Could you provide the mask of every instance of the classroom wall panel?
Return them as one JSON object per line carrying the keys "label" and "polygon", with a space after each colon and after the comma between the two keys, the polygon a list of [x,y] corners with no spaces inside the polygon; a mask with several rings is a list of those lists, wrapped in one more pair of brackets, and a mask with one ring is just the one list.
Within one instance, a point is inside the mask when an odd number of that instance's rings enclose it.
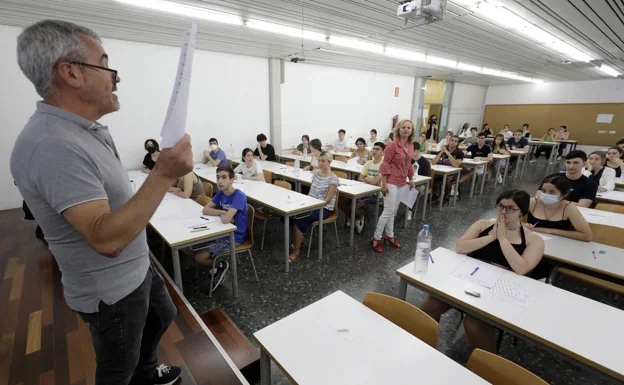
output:
{"label": "classroom wall panel", "polygon": [[[255,138],[258,133],[265,133],[270,140],[268,88],[268,59],[202,51],[196,51],[194,59],[189,107],[187,121],[187,132],[191,135],[195,160],[200,161],[202,150],[207,149],[209,137],[216,137],[228,155],[238,157],[244,147],[254,148],[256,144]],[[118,70],[121,80],[117,92],[121,105],[120,111],[103,117],[101,123],[108,125],[126,169],[138,168],[144,156],[143,141],[148,138],[160,139],[160,132],[166,112],[177,67],[180,48],[109,39],[104,39],[104,47],[110,58],[110,67]],[[9,159],[15,139],[35,108],[35,102],[40,99],[33,87],[20,71],[16,59],[16,39],[21,29],[12,27],[0,26],[0,49],[7,54],[0,56],[0,77],[5,91],[0,96],[0,115],[4,120],[3,135],[0,143],[0,210],[21,206],[21,198],[9,172]]]}
{"label": "classroom wall panel", "polygon": [[481,127],[481,123],[483,115],[485,98],[488,87],[476,85],[460,83],[455,82],[450,104],[447,128],[455,133],[459,132],[464,123],[470,123],[470,127]]}
{"label": "classroom wall panel", "polygon": [[[311,138],[319,138],[324,143],[332,144],[337,138],[337,131],[342,128],[347,131],[347,137],[354,141],[359,137],[365,138],[368,143],[370,129],[376,128],[378,132],[378,137],[385,139],[391,130],[393,116],[398,115],[402,118],[410,118],[414,84],[413,77],[299,63],[285,63],[285,82],[282,86],[282,147],[286,149],[291,148],[300,143],[301,135],[308,134]],[[396,97],[395,88],[400,88]]]}

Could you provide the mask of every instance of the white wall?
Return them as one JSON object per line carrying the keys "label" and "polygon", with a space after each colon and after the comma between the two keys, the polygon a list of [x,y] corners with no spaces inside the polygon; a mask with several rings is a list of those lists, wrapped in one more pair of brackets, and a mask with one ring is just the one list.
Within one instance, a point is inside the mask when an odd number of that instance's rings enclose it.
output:
{"label": "white wall", "polygon": [[[187,132],[191,135],[195,159],[200,161],[202,150],[208,148],[208,139],[214,136],[229,156],[239,156],[244,147],[255,148],[255,136],[261,132],[269,136],[268,61],[265,59],[203,51],[196,51],[194,60],[191,91],[187,122]],[[124,165],[128,169],[138,168],[144,156],[143,141],[148,138],[160,139],[159,135],[166,112],[178,62],[179,48],[116,40],[104,39],[104,47],[110,58],[110,67],[117,69],[122,80],[118,87],[118,94],[121,105],[120,111],[102,118],[101,122],[109,126]],[[0,143],[0,210],[21,206],[21,199],[9,171],[9,159],[15,139],[34,110],[36,101],[40,99],[32,86],[19,69],[16,58],[16,38],[21,30],[13,27],[0,26],[0,48],[5,54],[0,57],[0,78],[4,91],[0,96],[0,114],[5,122]]]}
{"label": "white wall", "polygon": [[[378,132],[378,138],[386,138],[391,130],[393,116],[398,114],[402,118],[409,118],[411,113],[414,78],[404,76],[306,64],[285,63],[285,82],[282,86],[282,148],[290,148],[301,142],[301,135],[308,134],[311,139],[318,138],[325,144],[332,144],[338,137],[337,131],[342,128],[348,131],[346,135],[354,141],[359,137],[365,138],[368,143],[370,129],[376,128]],[[399,87],[399,97],[394,97],[395,87]]]}
{"label": "white wall", "polygon": [[504,86],[491,86],[488,91],[486,100],[486,104],[555,104],[578,103],[620,103],[624,102],[624,79],[609,79],[605,80],[570,82],[551,83],[539,84],[528,84]]}
{"label": "white wall", "polygon": [[470,127],[480,127],[483,115],[485,98],[487,87],[461,83],[454,83],[453,91],[449,108],[449,113],[447,126],[448,130],[458,133],[465,122],[470,123]]}

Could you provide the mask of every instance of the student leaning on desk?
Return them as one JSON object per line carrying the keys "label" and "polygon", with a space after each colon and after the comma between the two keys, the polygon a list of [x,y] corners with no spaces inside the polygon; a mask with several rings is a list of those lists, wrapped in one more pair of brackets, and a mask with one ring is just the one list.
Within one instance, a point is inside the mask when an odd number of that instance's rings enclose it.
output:
{"label": "student leaning on desk", "polygon": [[[456,243],[456,252],[467,255],[473,258],[503,267],[520,275],[525,275],[531,272],[542,258],[544,251],[544,242],[541,237],[522,226],[520,219],[529,212],[530,198],[529,194],[520,190],[511,190],[503,193],[497,198],[496,203],[498,218],[491,220],[479,220],[468,229]],[[486,350],[492,352],[496,351],[496,341],[490,326],[486,323],[468,314],[464,320],[464,326],[468,340],[472,347]],[[421,305],[421,309],[439,322],[442,315],[452,307],[437,299],[427,295]]]}

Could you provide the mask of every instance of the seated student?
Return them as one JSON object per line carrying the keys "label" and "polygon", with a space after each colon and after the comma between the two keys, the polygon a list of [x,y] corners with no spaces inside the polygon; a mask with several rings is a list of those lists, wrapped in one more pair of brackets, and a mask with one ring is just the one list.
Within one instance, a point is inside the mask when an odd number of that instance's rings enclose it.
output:
{"label": "seated student", "polygon": [[307,171],[313,171],[318,169],[318,157],[320,153],[322,150],[322,142],[318,139],[314,139],[310,141],[311,159],[310,163],[306,166],[303,169]]}
{"label": "seated student", "polygon": [[242,174],[243,179],[258,181],[265,181],[263,171],[261,166],[259,162],[255,161],[253,152],[250,148],[245,148],[242,152],[242,162],[235,168],[234,172]]}
{"label": "seated student", "polygon": [[[559,140],[567,140],[569,137],[569,133],[567,127],[568,126],[562,125],[559,130],[556,134],[556,139]],[[568,144],[562,143],[560,143],[558,149],[558,159],[561,158],[564,151],[567,145]]]}
{"label": "seated student", "polygon": [[267,137],[263,134],[258,134],[257,137],[257,146],[254,152],[254,156],[258,157],[262,160],[271,161],[275,161],[276,157],[275,156],[275,151],[272,145],[267,143]]}
{"label": "seated student", "polygon": [[505,141],[509,141],[513,136],[513,132],[509,129],[509,125],[505,124],[503,128],[503,129],[498,133],[503,135],[505,139]]}
{"label": "seated student", "polygon": [[145,141],[144,146],[145,150],[148,152],[145,156],[143,162],[141,166],[141,171],[145,173],[149,174],[154,167],[160,153],[159,149],[159,145],[157,141],[153,139],[149,139]]}
{"label": "seated student", "polygon": [[616,147],[620,148],[622,150],[621,153],[622,154],[620,158],[620,159],[624,160],[624,138],[622,139],[621,139],[616,143]]}
{"label": "seated student", "polygon": [[454,135],[452,131],[448,131],[445,133],[445,137],[438,143],[437,147],[440,149],[448,145],[449,141],[450,138]]}
{"label": "seated student", "polygon": [[[507,140],[507,144],[510,150],[512,150],[528,152],[529,148],[529,144],[527,139],[522,136],[523,134],[522,130],[517,130],[513,133],[513,137]],[[512,173],[514,171],[517,161],[520,157],[511,157],[510,162],[509,173]]]}
{"label": "seated student", "polygon": [[[538,146],[535,154],[535,158],[530,161],[535,163],[540,156],[540,155],[545,154],[546,159],[550,159],[552,148],[551,146]],[[556,133],[554,128],[549,128],[547,133],[543,135],[540,139],[540,141],[553,143],[556,142]]]}
{"label": "seated student", "polygon": [[209,144],[211,149],[210,151],[206,150],[203,153],[203,163],[205,164],[209,162],[214,167],[228,166],[227,158],[225,152],[218,147],[218,142],[216,138],[209,138]]}
{"label": "seated student", "polygon": [[[546,177],[545,180],[554,175],[564,175],[570,181],[571,187],[570,193],[566,196],[566,200],[572,202],[581,207],[590,207],[595,201],[598,185],[583,174],[583,170],[587,159],[585,152],[578,150],[574,150],[567,154],[565,158],[565,172],[557,173]],[[539,198],[542,192],[542,183],[536,193],[535,197]]]}
{"label": "seated student", "polygon": [[198,176],[192,171],[181,177],[180,177],[173,183],[172,187],[169,187],[168,191],[180,197],[187,199],[189,198],[197,202],[197,198],[201,195],[205,195],[205,191],[202,183]]}
{"label": "seated student", "polygon": [[484,122],[481,133],[482,131],[487,136],[491,136],[493,135],[492,131],[489,126],[489,124],[485,123]]}
{"label": "seated student", "polygon": [[[330,170],[331,156],[328,152],[321,151],[318,157],[319,172],[313,174],[310,190],[308,196],[323,200],[327,203],[322,210],[323,219],[327,218],[334,209],[339,182],[339,178]],[[297,261],[300,257],[300,249],[305,233],[312,223],[319,220],[319,210],[313,210],[309,216],[294,220],[294,246],[293,251],[288,258],[291,263]]]}
{"label": "seated student", "polygon": [[[382,142],[375,142],[372,148],[372,158],[365,163],[358,179],[358,181],[368,184],[379,186],[381,183],[381,175],[379,175],[379,169],[382,163],[385,148],[385,144]],[[376,197],[370,195],[356,201],[355,224],[355,228],[358,234],[362,232],[364,225],[364,221],[365,215],[364,208],[368,205],[376,202]],[[339,203],[341,210],[346,214],[347,222],[347,228],[351,225],[350,221],[351,215],[351,199],[344,198],[340,198]]]}
{"label": "seated student", "polygon": [[372,158],[372,154],[371,153],[366,147],[366,142],[364,138],[357,138],[356,143],[357,149],[353,152],[351,157],[354,158],[359,158],[358,163],[362,165],[366,163],[368,160]]}
{"label": "seated student", "polygon": [[387,139],[386,138],[386,143],[384,144],[388,145],[389,143],[394,141],[394,133],[392,132],[390,132]]}
{"label": "seated student", "polygon": [[[236,226],[234,238],[236,247],[244,242],[247,226],[248,218],[247,199],[245,194],[233,186],[235,175],[234,170],[227,166],[219,166],[216,172],[218,191],[209,203],[204,207],[202,212],[204,215],[219,216],[223,224],[231,223]],[[213,290],[217,288],[223,281],[225,277],[225,273],[229,267],[229,263],[225,260],[220,262],[219,266],[215,267],[213,266],[213,256],[222,252],[230,250],[230,237],[223,237],[214,242],[207,245],[193,248],[195,250],[201,249],[196,253],[194,257],[197,263],[204,265],[213,267],[214,280]]]}
{"label": "seated student", "polygon": [[[416,175],[427,176],[427,177],[431,176],[431,164],[428,159],[427,159],[421,155],[420,146],[418,142],[414,142],[413,145],[414,150],[414,154],[411,161],[413,167],[414,173],[414,177],[411,179],[415,180]],[[426,189],[428,188],[428,184],[422,184],[415,187],[418,191],[420,197],[424,194]],[[414,207],[408,208],[407,217],[408,220],[411,220]]]}
{"label": "seated student", "polygon": [[[460,167],[464,157],[464,153],[458,147],[459,141],[459,137],[455,135],[452,135],[449,140],[448,145],[441,148],[441,150],[434,159],[433,164],[440,164],[455,167]],[[450,192],[452,187],[457,179],[457,174],[447,177],[446,186],[443,186],[445,193],[443,203],[444,205],[448,205]],[[439,195],[436,195],[440,188],[442,177],[436,179],[433,189],[433,201],[439,199]]]}
{"label": "seated student", "polygon": [[465,138],[462,143],[464,146],[464,144],[469,146],[477,143],[478,141],[478,131],[477,127],[472,127],[470,130],[470,136]]}
{"label": "seated student", "polygon": [[370,142],[372,145],[377,142],[377,130],[375,129],[371,129],[370,134],[369,144]]}
{"label": "seated student", "polygon": [[587,176],[591,180],[598,184],[598,192],[602,192],[613,191],[615,187],[615,181],[616,175],[615,170],[605,167],[606,159],[606,153],[602,151],[593,151],[588,158],[587,165],[583,171],[583,175]]}
{"label": "seated student", "polygon": [[[511,155],[504,140],[504,137],[501,133],[495,136],[492,147],[492,153],[502,155]],[[500,168],[505,166],[507,161],[506,159],[501,160],[497,160],[493,159],[490,170],[490,177],[494,177],[494,175],[497,175],[497,182],[502,184],[503,180],[501,173],[499,172]]]}
{"label": "seated student", "polygon": [[416,143],[419,143],[419,148],[421,153],[428,153],[429,149],[429,142],[426,138],[426,134],[425,132],[421,132],[419,136],[419,139],[417,139]]}
{"label": "seated student", "polygon": [[[544,241],[540,236],[524,228],[520,222],[522,216],[528,214],[530,202],[530,195],[524,191],[513,190],[502,193],[496,200],[498,218],[493,220],[482,219],[473,224],[456,243],[456,252],[508,269],[520,275],[525,275],[531,272],[539,262],[544,253]],[[496,352],[496,340],[491,328],[487,323],[467,314],[464,320],[464,327],[469,343],[474,348],[479,348],[491,352]],[[439,322],[441,315],[447,312],[452,306],[427,294],[420,307],[426,313]]]}
{"label": "seated student", "polygon": [[532,135],[529,129],[529,125],[528,123],[524,123],[522,127],[522,129],[523,137],[527,139],[527,140],[531,138],[532,136]]}
{"label": "seated student", "polygon": [[469,130],[470,124],[468,123],[464,123],[464,124],[457,135],[461,138],[466,138],[470,136],[470,134]]}
{"label": "seated student", "polygon": [[347,131],[343,129],[339,129],[338,134],[339,138],[335,141],[333,146],[332,147],[333,150],[338,151],[342,151],[347,149],[347,142],[345,138],[346,132]]}
{"label": "seated student", "polygon": [[311,148],[310,150],[309,142],[310,140],[308,135],[304,135],[301,137],[302,143],[298,145],[296,149],[294,149],[292,153],[295,155],[304,155],[304,150],[306,151],[305,155],[307,155],[311,153]]}
{"label": "seated student", "polygon": [[614,169],[616,178],[619,178],[624,170],[624,162],[621,158],[622,154],[622,150],[618,147],[613,147],[608,149],[606,156],[607,160],[605,165],[609,168]]}
{"label": "seated student", "polygon": [[[489,161],[493,161],[493,155],[492,150],[489,145],[487,145],[485,140],[486,138],[485,134],[479,133],[478,140],[477,144],[472,144],[465,152],[466,155],[470,154],[475,161],[485,160]],[[469,169],[464,169],[462,172],[462,176],[460,180],[460,184],[470,179],[475,171],[478,171],[478,176],[484,173],[485,166],[479,166],[483,170],[476,170],[475,168]]]}
{"label": "seated student", "polygon": [[554,175],[545,179],[542,184],[542,192],[539,198],[531,198],[530,206],[527,221],[528,223],[522,224],[527,228],[533,231],[549,234],[557,235],[584,241],[592,241],[592,232],[589,225],[577,207],[566,199],[571,189],[570,181],[564,175]]}

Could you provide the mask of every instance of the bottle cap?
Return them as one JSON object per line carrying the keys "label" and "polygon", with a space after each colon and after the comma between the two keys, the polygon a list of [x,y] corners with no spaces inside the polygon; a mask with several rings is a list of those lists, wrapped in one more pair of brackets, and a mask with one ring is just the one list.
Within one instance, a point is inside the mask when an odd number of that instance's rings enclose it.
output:
{"label": "bottle cap", "polygon": [[429,225],[428,224],[424,224],[423,229],[428,230],[429,230]]}

